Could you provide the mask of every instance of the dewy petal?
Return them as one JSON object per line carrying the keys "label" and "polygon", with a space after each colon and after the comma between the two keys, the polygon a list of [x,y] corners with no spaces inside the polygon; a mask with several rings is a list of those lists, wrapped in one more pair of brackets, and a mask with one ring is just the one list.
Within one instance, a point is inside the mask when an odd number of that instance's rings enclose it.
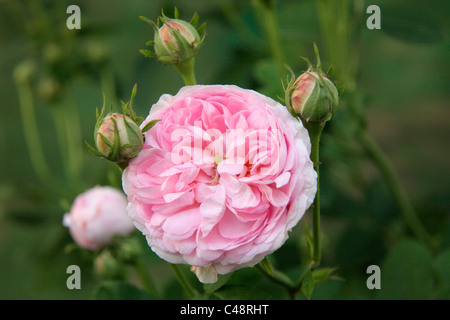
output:
{"label": "dewy petal", "polygon": [[191,271],[195,273],[198,278],[200,282],[207,284],[209,283],[213,283],[217,282],[217,273],[213,265],[211,265],[207,267],[201,267],[193,266],[191,267]]}

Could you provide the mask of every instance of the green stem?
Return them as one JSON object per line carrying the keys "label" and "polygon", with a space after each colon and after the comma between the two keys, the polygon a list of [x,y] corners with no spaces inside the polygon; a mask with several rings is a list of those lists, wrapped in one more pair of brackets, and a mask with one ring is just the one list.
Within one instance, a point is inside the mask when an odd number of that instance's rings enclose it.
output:
{"label": "green stem", "polygon": [[114,72],[112,66],[109,64],[107,64],[101,67],[100,77],[101,87],[106,97],[108,97],[111,102],[114,106],[115,108],[115,104],[118,99],[117,100],[117,95],[114,76]]}
{"label": "green stem", "polygon": [[402,214],[404,219],[415,235],[431,248],[433,248],[433,244],[430,236],[421,223],[407,195],[400,182],[400,180],[392,164],[380,148],[365,130],[364,132],[357,136],[360,142],[368,154],[376,164],[381,172],[388,186],[391,191]]}
{"label": "green stem", "polygon": [[320,263],[321,259],[321,248],[320,225],[320,180],[319,167],[320,163],[319,158],[319,149],[320,139],[321,133],[324,127],[325,123],[313,123],[304,121],[304,125],[308,130],[311,142],[311,159],[313,163],[315,170],[317,174],[317,190],[315,198],[312,207],[313,215],[312,213],[313,223],[313,267],[317,267]]}
{"label": "green stem", "polygon": [[154,283],[148,273],[148,271],[145,266],[143,262],[140,258],[137,258],[135,263],[135,267],[142,284],[142,285],[148,294],[152,296],[153,298],[158,299],[160,298],[159,294],[155,287]]}
{"label": "green stem", "polygon": [[[374,140],[370,137],[364,124],[363,107],[360,101],[355,102],[356,82],[355,78],[357,73],[359,55],[360,37],[355,37],[362,30],[360,23],[353,26],[350,24],[348,0],[337,1],[335,0],[317,0],[320,24],[322,33],[326,44],[330,62],[335,66],[341,82],[345,84],[346,90],[346,96],[349,97],[348,110],[355,121],[361,125],[361,131],[354,136],[364,148],[379,169],[401,212],[405,221],[417,237],[432,248],[433,246],[430,236],[419,220],[415,211],[408,197],[401,184],[395,169],[389,160]],[[354,8],[354,21],[360,21],[363,14],[363,0],[353,2]],[[349,40],[353,30],[353,42]]]}
{"label": "green stem", "polygon": [[295,300],[296,295],[300,292],[302,286],[302,282],[304,278],[308,271],[310,271],[314,266],[313,262],[305,266],[297,282],[294,283],[286,274],[277,270],[273,269],[271,274],[259,264],[255,266],[257,270],[261,273],[268,279],[274,283],[283,287],[286,291],[288,296],[290,300]]}
{"label": "green stem", "polygon": [[284,287],[289,291],[295,290],[296,288],[295,284],[294,284],[288,276],[283,273],[273,269],[272,273],[267,272],[264,268],[258,264],[255,266],[257,270],[270,280],[275,283],[280,285]]}
{"label": "green stem", "polygon": [[192,58],[174,66],[176,69],[181,75],[186,86],[187,85],[195,85],[197,84],[196,80],[194,67],[195,65],[195,59],[194,57]]}
{"label": "green stem", "polygon": [[244,21],[240,16],[239,10],[237,9],[233,0],[220,0],[220,5],[223,13],[225,17],[234,30],[241,39],[241,40],[245,42],[247,46],[256,50],[262,46],[262,40],[257,37],[247,25]]}
{"label": "green stem", "polygon": [[47,165],[41,143],[39,137],[35,115],[32,91],[28,82],[17,84],[17,85],[21,115],[25,138],[29,152],[32,166],[38,178],[43,182],[48,182],[50,175],[50,171]]}
{"label": "green stem", "polygon": [[198,292],[193,288],[192,287],[180,269],[178,265],[169,263],[170,266],[175,275],[175,276],[187,295],[189,299],[194,297],[194,296],[198,294]]}
{"label": "green stem", "polygon": [[72,101],[64,100],[52,106],[52,113],[53,117],[63,165],[67,179],[73,182],[78,180],[82,165],[83,159],[82,141],[81,137],[79,116],[76,109],[76,105]]}
{"label": "green stem", "polygon": [[265,4],[260,1],[256,1],[257,8],[261,13],[267,35],[267,39],[273,60],[274,60],[279,77],[282,78],[284,74],[284,57],[281,45],[279,39],[279,35],[277,17],[274,6],[274,3]]}
{"label": "green stem", "polygon": [[288,296],[290,300],[294,300],[297,292],[298,292],[300,286],[295,285],[292,281],[288,276],[281,272],[276,270],[272,270],[272,273],[267,272],[264,268],[259,265],[261,264],[258,264],[255,266],[258,271],[268,279],[274,283],[281,286],[285,289]]}
{"label": "green stem", "polygon": [[70,97],[67,105],[67,114],[66,112],[65,117],[67,132],[67,141],[69,149],[69,153],[73,159],[70,165],[73,179],[76,180],[80,178],[80,174],[82,170],[83,164],[83,154],[84,156],[83,143],[81,129],[81,124],[77,106],[74,98]]}

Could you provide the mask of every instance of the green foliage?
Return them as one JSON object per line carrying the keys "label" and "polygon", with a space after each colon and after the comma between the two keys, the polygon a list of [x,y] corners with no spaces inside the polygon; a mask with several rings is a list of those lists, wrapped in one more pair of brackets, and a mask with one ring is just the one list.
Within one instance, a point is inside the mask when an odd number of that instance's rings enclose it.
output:
{"label": "green foliage", "polygon": [[385,1],[380,4],[382,12],[382,26],[381,30],[390,36],[412,43],[431,44],[445,40],[445,29],[448,25],[445,15],[449,8],[448,3],[437,1],[429,1],[425,7],[423,4],[416,3],[409,1]]}
{"label": "green foliage", "polygon": [[314,289],[315,283],[312,273],[310,270],[308,270],[303,278],[301,288],[304,295],[309,299],[310,299]]}
{"label": "green foliage", "polygon": [[273,297],[270,293],[253,286],[245,285],[227,285],[222,287],[218,290],[213,293],[213,298],[217,298],[221,300],[266,300],[273,299]]}
{"label": "green foliage", "polygon": [[[378,4],[381,9],[381,30],[364,29],[366,15],[364,11],[350,25],[361,25],[358,57],[354,46],[347,52],[333,53],[333,47],[343,48],[345,42],[328,43],[324,37],[315,0],[302,1],[260,1],[266,7],[275,8],[280,39],[284,52],[284,61],[297,73],[305,71],[306,65],[299,57],[315,57],[311,44],[315,41],[320,49],[324,71],[333,66],[335,79],[343,79],[346,72],[354,71],[356,83],[339,80],[345,86],[340,107],[321,136],[321,201],[323,248],[322,264],[311,271],[307,268],[310,255],[304,223],[311,226],[310,213],[306,213],[300,225],[293,229],[285,245],[261,263],[266,275],[254,268],[247,268],[228,275],[220,275],[217,284],[201,285],[187,267],[181,270],[201,299],[450,299],[450,244],[448,154],[449,147],[448,132],[448,2],[437,0],[422,2],[380,0],[364,2],[364,10],[370,4]],[[66,142],[79,135],[75,147],[84,151],[82,141],[92,141],[95,107],[102,103],[102,92],[115,112],[122,112],[120,100],[127,99],[134,83],[139,85],[139,94],[134,97],[133,110],[141,121],[163,93],[175,94],[183,83],[176,71],[141,55],[138,50],[145,44],[153,47],[152,32],[138,17],[143,15],[155,18],[163,8],[172,14],[172,4],[177,5],[180,17],[193,17],[191,23],[198,26],[199,17],[208,24],[205,41],[197,56],[195,66],[198,82],[202,84],[234,84],[261,92],[277,100],[283,96],[281,80],[266,38],[264,25],[250,1],[170,1],[136,1],[106,0],[82,1],[82,30],[71,32],[65,27],[66,9],[71,1],[37,1],[0,1],[0,68],[4,76],[0,80],[1,111],[0,124],[0,247],[0,299],[150,299],[142,283],[111,281],[99,284],[92,265],[96,255],[78,249],[61,222],[76,195],[96,184],[113,184],[120,189],[121,180],[118,168],[85,152],[75,153]],[[423,223],[437,245],[432,250],[420,243],[402,217],[390,192],[370,158],[355,138],[362,129],[368,129],[392,161]],[[163,299],[185,299],[186,295],[167,264],[156,256],[140,237],[147,272]],[[24,97],[32,97],[36,126],[44,160],[50,170],[50,177],[41,180],[33,169],[24,134],[20,104]],[[82,289],[70,291],[65,286],[67,265],[78,264],[82,271]],[[366,267],[373,264],[381,266],[381,290],[369,290],[366,286]],[[65,159],[71,159],[79,168],[68,175]],[[28,70],[17,71],[15,81],[11,81],[15,68],[25,62]],[[16,83],[25,81],[31,91],[17,90]],[[353,63],[342,68],[339,62],[344,56]],[[67,138],[58,141],[59,128]],[[154,56],[150,50],[140,50],[146,56]],[[66,112],[72,112],[65,118],[54,120]],[[156,123],[150,122],[144,131]]]}
{"label": "green foliage", "polygon": [[416,241],[406,239],[397,244],[389,253],[383,262],[380,267],[382,271],[381,285],[381,289],[377,295],[378,299],[393,299],[402,300],[407,299],[418,300],[429,299],[432,297],[433,279],[433,265],[431,253],[420,243]]}
{"label": "green foliage", "polygon": [[146,292],[131,284],[127,282],[102,282],[95,290],[94,295],[94,299],[99,300],[152,300],[150,296]]}
{"label": "green foliage", "polygon": [[450,299],[450,274],[449,270],[450,264],[450,250],[445,250],[447,251],[441,253],[435,260],[433,265],[436,284],[434,292],[432,294],[431,298],[441,299],[446,300]]}

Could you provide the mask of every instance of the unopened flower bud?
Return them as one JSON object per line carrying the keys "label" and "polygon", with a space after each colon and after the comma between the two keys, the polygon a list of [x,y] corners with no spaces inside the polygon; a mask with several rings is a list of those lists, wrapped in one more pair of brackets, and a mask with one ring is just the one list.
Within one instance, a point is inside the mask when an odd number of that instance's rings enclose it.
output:
{"label": "unopened flower bud", "polygon": [[99,253],[96,257],[94,261],[94,269],[97,275],[102,278],[110,280],[113,279],[119,280],[123,279],[124,275],[124,266],[117,258],[113,256],[112,252],[108,250],[104,250]]}
{"label": "unopened flower bud", "polygon": [[36,72],[37,67],[35,62],[32,60],[25,60],[17,65],[14,70],[13,75],[14,78],[17,83],[20,84],[26,83],[31,81]]}
{"label": "unopened flower bud", "polygon": [[70,233],[75,241],[80,247],[91,250],[99,250],[111,244],[115,236],[127,236],[134,230],[134,226],[127,214],[127,197],[120,191],[108,186],[97,186],[78,195],[75,199],[71,207],[69,212],[64,215],[63,220],[63,225],[69,228]]}
{"label": "unopened flower bud", "polygon": [[39,81],[38,86],[38,93],[40,98],[46,101],[53,101],[60,97],[62,90],[61,84],[53,77],[49,76],[45,76]]}
{"label": "unopened flower bud", "polygon": [[63,48],[59,44],[52,42],[44,46],[43,53],[45,61],[49,63],[51,65],[55,65],[61,63],[65,58],[64,52]]}
{"label": "unopened flower bud", "polygon": [[105,63],[108,59],[108,51],[106,47],[100,43],[96,41],[91,41],[86,44],[86,53],[88,58],[90,62],[96,65],[101,65]]}
{"label": "unopened flower bud", "polygon": [[118,162],[118,163],[125,162],[136,156],[141,149],[144,141],[143,134],[138,125],[128,117],[117,113],[110,113],[97,126],[95,134],[95,139],[97,150],[101,155],[111,161]]}
{"label": "unopened flower bud", "polygon": [[157,58],[163,62],[167,63],[176,64],[189,60],[195,56],[201,44],[201,37],[195,27],[189,23],[185,21],[177,19],[165,19],[164,23],[155,33],[154,47]]}
{"label": "unopened flower bud", "polygon": [[334,85],[325,75],[312,71],[307,71],[297,78],[293,84],[288,90],[287,103],[289,108],[307,122],[321,122],[328,121],[337,109],[338,105],[338,91]]}

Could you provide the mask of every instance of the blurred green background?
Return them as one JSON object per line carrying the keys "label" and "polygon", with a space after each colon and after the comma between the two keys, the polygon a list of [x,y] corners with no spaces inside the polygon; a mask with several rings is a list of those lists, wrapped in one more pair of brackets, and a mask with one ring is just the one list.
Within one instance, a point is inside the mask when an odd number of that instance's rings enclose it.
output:
{"label": "blurred green background", "polygon": [[[107,105],[118,109],[120,100],[127,101],[136,82],[135,112],[145,118],[150,107],[164,93],[175,94],[183,83],[176,70],[138,53],[153,36],[153,29],[138,18],[141,14],[154,21],[162,10],[171,17],[176,5],[182,18],[188,21],[197,10],[201,23],[206,22],[207,37],[196,59],[197,81],[202,84],[233,84],[260,91],[276,99],[282,89],[265,35],[264,20],[255,9],[255,1],[219,0],[162,1],[154,0],[38,1],[0,0],[0,167],[0,299],[91,299],[98,281],[92,266],[91,256],[78,250],[66,250],[72,242],[66,228],[62,227],[62,218],[77,194],[97,184],[111,184],[120,187],[120,176],[116,168],[86,151],[83,140],[92,144],[96,107],[101,108],[104,91]],[[450,299],[450,192],[448,157],[450,153],[449,70],[448,1],[384,1],[357,2],[364,10],[356,21],[363,25],[357,39],[352,39],[360,48],[359,57],[349,54],[352,60],[357,58],[356,91],[342,96],[341,108],[327,127],[322,140],[322,197],[323,265],[337,268],[338,279],[317,285],[311,299]],[[313,42],[317,42],[325,67],[334,63],[320,28],[317,1],[308,0],[264,1],[274,5],[284,60],[298,75],[307,68],[300,55],[313,59]],[[416,239],[405,223],[386,184],[377,168],[353,138],[347,114],[350,95],[363,101],[363,118],[371,135],[391,161],[422,223],[431,235],[435,245],[432,250]],[[311,222],[308,213],[283,247],[269,258],[275,267],[295,277],[304,247],[304,222]],[[253,269],[237,271],[230,281],[236,284],[249,283],[258,288],[259,295],[241,291],[241,297],[231,290],[222,290],[222,297],[284,299],[283,293]],[[167,264],[155,256],[146,246],[143,237],[136,235],[142,242],[149,271],[165,298],[183,298],[180,288]],[[35,174],[26,141],[41,142],[48,173]],[[369,30],[363,26],[369,15],[364,11],[370,3],[381,7],[381,30]],[[82,272],[82,290],[68,290],[66,268],[72,264],[80,265]],[[370,290],[366,287],[367,267],[374,264],[381,266],[381,290]],[[81,30],[68,30],[66,9],[72,3],[81,7]]]}

